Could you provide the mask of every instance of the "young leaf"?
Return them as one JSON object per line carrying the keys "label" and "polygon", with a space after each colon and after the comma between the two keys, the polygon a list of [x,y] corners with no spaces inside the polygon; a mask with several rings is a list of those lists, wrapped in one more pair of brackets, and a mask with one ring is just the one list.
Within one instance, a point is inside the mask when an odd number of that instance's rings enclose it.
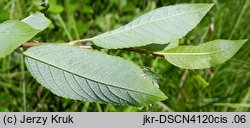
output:
{"label": "young leaf", "polygon": [[210,42],[198,45],[199,46],[181,46],[161,52],[156,52],[164,55],[167,60],[168,61],[174,65],[181,68],[190,69],[202,69],[211,67],[219,65],[230,59],[240,48],[247,40],[215,40]]}
{"label": "young leaf", "polygon": [[33,47],[27,50],[24,54],[26,57],[25,61],[28,69],[37,81],[57,95],[67,98],[79,100],[126,105],[130,105],[141,106],[166,99],[166,97],[154,84],[150,76],[145,76],[143,70],[136,65],[119,57],[110,56],[101,52],[88,50],[73,46],[63,45],[47,45],[45,46]]}
{"label": "young leaf", "polygon": [[32,38],[37,34],[46,28],[50,24],[50,20],[49,20],[41,13],[36,13],[32,15],[22,20],[23,21],[11,20],[7,21],[0,24],[0,45],[1,43],[0,52],[0,58],[4,57],[9,54],[13,51],[23,43],[24,43]]}
{"label": "young leaf", "polygon": [[143,46],[154,43],[159,44],[164,44],[169,42],[183,37],[196,26],[210,9],[214,4],[181,4],[159,8],[148,13],[138,18],[124,26],[109,32],[104,33],[90,39],[98,46],[110,49],[126,48],[131,47],[136,47]]}

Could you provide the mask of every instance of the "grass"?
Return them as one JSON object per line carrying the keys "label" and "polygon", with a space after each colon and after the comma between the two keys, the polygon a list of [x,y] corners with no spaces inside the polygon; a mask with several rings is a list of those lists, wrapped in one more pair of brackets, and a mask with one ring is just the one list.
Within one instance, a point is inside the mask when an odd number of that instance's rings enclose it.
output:
{"label": "grass", "polygon": [[[141,1],[123,0],[118,1],[114,0],[95,1],[87,0],[78,0],[78,2],[72,0],[58,1],[50,6],[54,7],[45,13],[52,20],[53,24],[47,29],[34,38],[33,40],[38,41],[63,42],[83,38],[88,38],[106,31],[114,29],[127,23],[140,15],[158,7],[181,3],[196,3],[200,2],[209,3],[215,3],[215,5],[199,25],[184,38],[181,39],[181,44],[197,44],[216,39],[249,39],[250,35],[250,27],[249,23],[250,11],[250,4],[249,0],[226,0],[222,1],[216,0],[172,0],[168,1],[164,0]],[[165,101],[153,104],[151,110],[156,111],[241,111],[250,111],[250,45],[249,40],[232,59],[220,66],[209,69],[196,71],[209,82],[209,86],[204,89],[191,72],[187,70],[180,69],[170,64],[163,59],[141,54],[122,51],[105,51],[111,54],[117,55],[133,61],[139,65],[149,67],[162,76],[158,83],[161,89],[169,98]],[[122,111],[126,112],[135,111],[148,111],[148,107],[139,108],[128,106],[118,106],[71,100],[58,97],[37,83],[35,79],[28,73],[24,65],[22,56],[17,53],[14,53],[0,60],[0,111],[98,111]],[[0,22],[10,19],[21,19],[27,16],[32,12],[43,9],[40,5],[40,0],[33,0],[29,1],[19,0],[0,0]]]}

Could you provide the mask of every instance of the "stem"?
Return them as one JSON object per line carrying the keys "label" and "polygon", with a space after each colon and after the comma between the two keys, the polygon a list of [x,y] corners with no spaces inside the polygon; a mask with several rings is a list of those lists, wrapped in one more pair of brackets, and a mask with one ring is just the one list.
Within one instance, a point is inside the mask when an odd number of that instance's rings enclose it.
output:
{"label": "stem", "polygon": [[[43,42],[38,43],[28,42],[21,45],[21,47],[26,48],[28,48],[34,46],[38,46],[52,44],[58,44],[73,45],[79,45],[79,43],[91,42],[90,41],[92,40],[90,39],[82,39],[80,40],[76,40],[66,43],[59,43],[51,42],[47,42],[41,43]],[[134,52],[146,54],[150,54],[156,57],[164,57],[164,55],[158,53],[145,50],[139,49],[129,48],[125,48],[123,49],[118,49],[120,50]],[[78,47],[88,49],[93,49],[93,47],[85,45],[81,45]]]}
{"label": "stem", "polygon": [[134,52],[146,54],[150,54],[157,57],[164,57],[164,55],[156,53],[157,52],[153,52],[145,50],[139,49],[129,48],[125,48],[123,49],[119,49],[122,50]]}
{"label": "stem", "polygon": [[[23,44],[22,43],[21,47],[26,48],[33,47],[34,46],[38,46],[52,44],[60,44],[58,43],[38,43],[28,42]],[[68,44],[66,43],[59,43],[62,44]]]}
{"label": "stem", "polygon": [[81,43],[93,42],[92,41],[90,38],[88,38],[86,39],[75,40],[68,43],[70,45],[77,45]]}

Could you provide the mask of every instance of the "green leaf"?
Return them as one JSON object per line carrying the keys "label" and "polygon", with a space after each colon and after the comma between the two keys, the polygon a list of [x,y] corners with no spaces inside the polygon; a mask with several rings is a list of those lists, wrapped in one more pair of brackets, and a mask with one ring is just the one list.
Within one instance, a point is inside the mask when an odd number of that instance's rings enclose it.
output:
{"label": "green leaf", "polygon": [[50,24],[50,20],[49,20],[41,13],[36,13],[32,15],[22,20],[23,21],[11,20],[7,21],[0,24],[0,45],[1,43],[0,52],[0,58],[4,57],[12,52],[17,48],[23,43],[24,43],[32,38],[37,34],[46,28]]}
{"label": "green leaf", "polygon": [[49,19],[47,19],[43,13],[38,12],[34,14],[29,16],[29,17],[26,18],[21,21],[27,24],[32,27],[32,28],[37,30],[42,31],[46,28],[48,27],[51,22]]}
{"label": "green leaf", "polygon": [[164,55],[167,60],[168,61],[174,65],[181,68],[188,69],[202,69],[216,66],[221,64],[228,60],[235,55],[235,54],[240,48],[247,40],[215,40],[210,42],[198,45],[199,46],[181,46],[161,52],[156,52],[163,55]]}
{"label": "green leaf", "polygon": [[83,49],[75,46],[61,45],[49,45],[45,46],[33,47],[27,50],[24,54],[26,57],[25,61],[28,69],[37,81],[57,95],[63,97],[72,99],[105,103],[141,106],[166,99],[166,97],[154,84],[150,76],[145,76],[143,70],[136,65],[119,57],[114,57],[98,51]]}
{"label": "green leaf", "polygon": [[159,44],[164,44],[169,42],[183,37],[197,25],[210,9],[214,4],[180,4],[178,5],[168,6],[159,8],[141,16],[124,26],[109,32],[104,33],[100,35],[94,37],[90,39],[98,46],[110,49],[114,49],[132,47],[136,47],[143,46],[154,43]]}

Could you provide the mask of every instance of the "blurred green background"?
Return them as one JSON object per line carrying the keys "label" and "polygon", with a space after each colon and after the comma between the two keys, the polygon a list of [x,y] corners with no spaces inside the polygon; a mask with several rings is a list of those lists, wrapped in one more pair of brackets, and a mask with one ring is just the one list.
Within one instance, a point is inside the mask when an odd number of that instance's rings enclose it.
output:
{"label": "blurred green background", "polygon": [[[166,6],[181,3],[216,3],[210,11],[196,28],[187,34],[189,35],[179,41],[181,45],[202,43],[216,39],[249,39],[250,35],[250,0],[57,0],[50,0],[50,6],[45,14],[53,22],[47,29],[36,36],[32,41],[47,42],[65,42],[76,39],[92,37],[96,35],[113,29],[123,25],[143,14],[158,7]],[[103,51],[111,54],[121,56],[136,63],[141,66],[147,66],[162,76],[158,81],[160,88],[169,98],[166,100],[152,105],[152,111],[250,111],[250,43],[248,41],[231,60],[218,67],[198,71],[199,74],[210,83],[210,86],[204,89],[194,78],[190,71],[178,68],[170,64],[164,58],[158,58],[148,55],[122,51],[115,51],[109,50]],[[0,111],[148,111],[148,107],[139,108],[128,106],[118,106],[77,101],[61,98],[55,95],[36,82],[27,70],[23,62],[23,56],[17,53],[13,53],[5,58],[0,59]],[[39,10],[45,11],[46,7],[41,6],[41,0],[0,0],[0,22],[10,19],[21,19]]]}

